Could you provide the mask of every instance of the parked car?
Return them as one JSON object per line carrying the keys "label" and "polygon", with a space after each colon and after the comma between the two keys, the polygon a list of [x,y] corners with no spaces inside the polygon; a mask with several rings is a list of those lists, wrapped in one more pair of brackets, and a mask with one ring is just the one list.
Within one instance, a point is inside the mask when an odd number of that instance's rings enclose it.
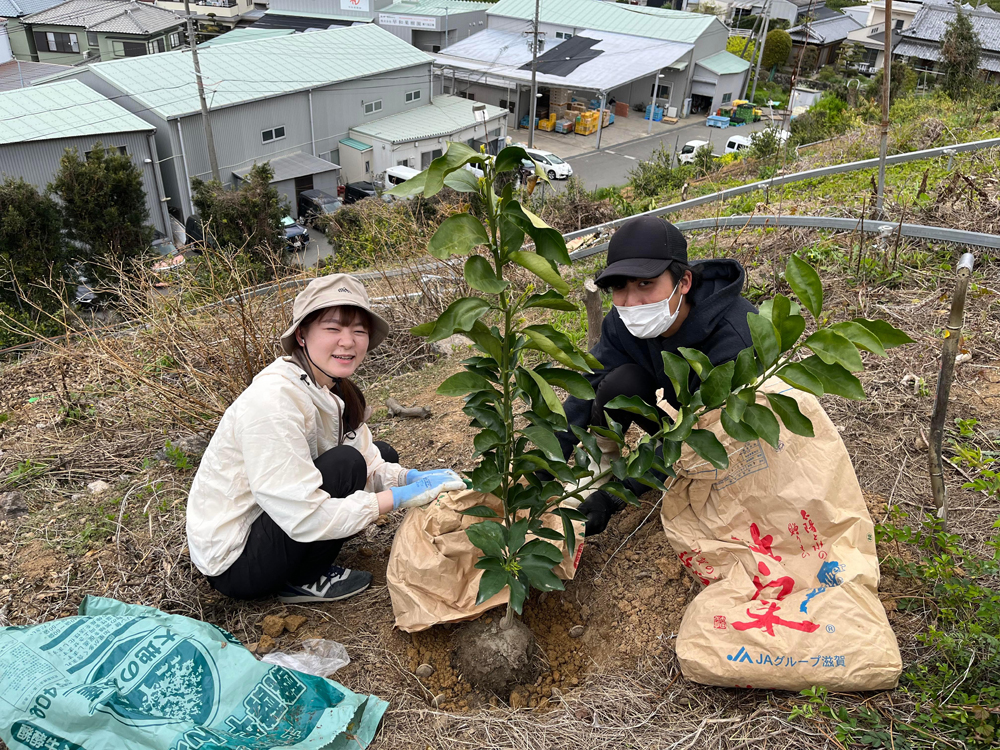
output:
{"label": "parked car", "polygon": [[361,181],[357,182],[349,183],[345,186],[343,204],[351,204],[369,197],[373,197],[379,195],[378,191],[373,183],[369,181]]}
{"label": "parked car", "polygon": [[344,201],[337,197],[320,190],[307,190],[298,194],[298,209],[299,221],[306,226],[312,226],[320,216],[334,213],[343,206]]}
{"label": "parked car", "polygon": [[725,150],[725,154],[736,153],[744,150],[750,147],[751,141],[749,137],[740,135],[735,135],[730,137],[726,144]]}
{"label": "parked car", "polygon": [[419,174],[419,170],[406,166],[398,165],[396,166],[387,168],[383,174],[382,183],[385,190],[389,190]]}
{"label": "parked car", "polygon": [[751,133],[749,137],[751,142],[752,142],[766,132],[773,133],[779,145],[783,145],[791,136],[790,132],[776,127],[770,127]]}
{"label": "parked car", "polygon": [[549,152],[535,149],[526,149],[526,151],[533,160],[539,164],[549,179],[566,179],[573,174],[572,167],[566,162],[559,157]]}
{"label": "parked car", "polygon": [[282,218],[282,227],[284,231],[286,242],[286,249],[293,252],[305,249],[309,241],[309,237],[307,229],[289,216]]}
{"label": "parked car", "polygon": [[[679,153],[678,160],[679,164],[689,164],[693,163],[695,153],[704,146],[711,146],[711,142],[704,140],[691,140],[684,144]],[[713,153],[713,158],[719,155]]]}

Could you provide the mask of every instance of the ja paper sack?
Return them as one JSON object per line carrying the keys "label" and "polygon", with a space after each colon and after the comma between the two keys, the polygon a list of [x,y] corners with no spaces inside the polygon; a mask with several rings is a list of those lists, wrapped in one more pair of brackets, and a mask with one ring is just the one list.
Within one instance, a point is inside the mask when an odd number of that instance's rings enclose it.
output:
{"label": "ja paper sack", "polygon": [[781,429],[777,451],[761,440],[738,444],[724,432],[717,414],[705,417],[699,427],[713,431],[729,453],[729,468],[718,471],[686,447],[675,467],[678,477],[663,497],[661,518],[667,536],[688,571],[706,586],[686,609],[677,637],[676,652],[686,678],[712,685],[799,690],[816,685],[839,691],[875,690],[895,687],[902,668],[897,642],[877,593],[879,575],[873,524],[846,449],[837,430],[816,399],[775,379],[764,384],[763,391],[791,396],[812,423],[815,437],[802,437]]}
{"label": "ja paper sack", "polygon": [[0,628],[0,736],[11,750],[116,750],[134,748],[157,750],[307,748],[311,750],[367,747],[388,704],[376,697],[357,695],[333,681],[259,662],[236,638],[211,624],[105,598],[86,597],[79,615],[33,626]]}

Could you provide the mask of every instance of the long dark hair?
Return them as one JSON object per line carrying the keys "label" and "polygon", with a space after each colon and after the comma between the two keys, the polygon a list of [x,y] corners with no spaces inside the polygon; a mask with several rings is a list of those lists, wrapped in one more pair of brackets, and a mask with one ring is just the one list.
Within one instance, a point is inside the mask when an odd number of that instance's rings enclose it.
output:
{"label": "long dark hair", "polygon": [[[366,410],[366,400],[360,389],[348,377],[335,380],[331,390],[342,399],[345,405],[343,424],[345,434],[354,431],[363,423]],[[370,335],[373,328],[371,317],[367,311],[357,307],[347,305],[333,308],[336,312],[335,320],[342,325],[352,325],[360,320]],[[312,372],[308,365],[308,359],[305,352],[298,342],[297,337],[293,337],[293,359],[312,379]],[[298,329],[306,329],[318,320],[329,308],[322,308],[307,315],[299,325]]]}

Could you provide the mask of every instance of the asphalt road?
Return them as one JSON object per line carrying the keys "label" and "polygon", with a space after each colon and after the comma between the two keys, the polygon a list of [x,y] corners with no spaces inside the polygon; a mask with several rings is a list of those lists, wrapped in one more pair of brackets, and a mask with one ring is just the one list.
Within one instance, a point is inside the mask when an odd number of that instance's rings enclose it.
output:
{"label": "asphalt road", "polygon": [[711,141],[715,152],[722,155],[727,139],[733,135],[745,135],[754,130],[758,130],[770,125],[766,120],[747,126],[732,127],[724,129],[710,128],[704,124],[704,118],[700,117],[695,121],[676,128],[667,133],[605,148],[600,151],[567,158],[577,176],[588,189],[627,184],[628,172],[641,160],[649,160],[657,148],[662,144],[670,151],[676,142],[678,151],[687,141],[698,139]]}

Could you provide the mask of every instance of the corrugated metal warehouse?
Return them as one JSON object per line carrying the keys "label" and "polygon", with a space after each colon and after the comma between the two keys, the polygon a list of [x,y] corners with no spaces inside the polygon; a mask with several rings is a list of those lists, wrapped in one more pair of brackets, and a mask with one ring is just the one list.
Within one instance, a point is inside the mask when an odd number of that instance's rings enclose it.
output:
{"label": "corrugated metal warehouse", "polygon": [[61,159],[67,149],[75,149],[82,157],[98,143],[124,151],[142,171],[142,180],[151,222],[156,229],[170,237],[168,217],[156,166],[157,158],[152,126],[79,82],[70,80],[0,93],[0,176],[19,177],[43,190],[58,171]]}

